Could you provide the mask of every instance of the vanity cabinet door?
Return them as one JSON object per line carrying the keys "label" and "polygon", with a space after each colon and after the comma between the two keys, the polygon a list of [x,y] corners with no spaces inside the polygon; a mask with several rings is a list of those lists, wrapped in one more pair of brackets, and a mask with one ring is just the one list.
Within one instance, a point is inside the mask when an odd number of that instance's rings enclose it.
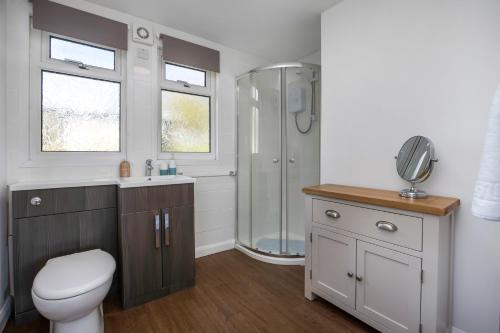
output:
{"label": "vanity cabinet door", "polygon": [[164,225],[163,244],[163,284],[171,293],[187,287],[194,285],[195,277],[194,269],[195,265],[194,261],[195,257],[194,248],[194,205],[180,206],[162,210],[163,221]]}
{"label": "vanity cabinet door", "polygon": [[355,290],[356,286],[355,282],[356,256],[356,240],[336,233],[315,227],[312,228],[312,287],[345,304],[353,308],[355,307]]}
{"label": "vanity cabinet door", "polygon": [[420,321],[421,265],[421,259],[358,240],[357,247],[357,278],[356,309],[367,316],[384,325],[392,331],[397,332],[407,332],[418,333]]}
{"label": "vanity cabinet door", "polygon": [[146,302],[157,297],[158,293],[162,291],[162,269],[161,236],[161,218],[159,210],[142,212],[122,215],[120,223],[120,231],[122,262],[122,288],[123,292],[122,296],[124,308],[128,308],[137,304]]}

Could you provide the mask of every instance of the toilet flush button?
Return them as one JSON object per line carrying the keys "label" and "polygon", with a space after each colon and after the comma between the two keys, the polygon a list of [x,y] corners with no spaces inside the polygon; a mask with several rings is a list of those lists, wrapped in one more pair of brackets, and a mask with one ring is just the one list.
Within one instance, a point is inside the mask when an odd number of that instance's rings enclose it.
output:
{"label": "toilet flush button", "polygon": [[30,202],[32,206],[40,206],[42,202],[42,199],[39,197],[33,197]]}

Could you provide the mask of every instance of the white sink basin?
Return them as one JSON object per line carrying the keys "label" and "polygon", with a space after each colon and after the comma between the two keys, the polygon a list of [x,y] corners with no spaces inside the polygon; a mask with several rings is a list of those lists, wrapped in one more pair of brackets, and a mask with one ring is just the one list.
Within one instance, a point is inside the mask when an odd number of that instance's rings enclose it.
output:
{"label": "white sink basin", "polygon": [[150,186],[165,185],[175,184],[194,183],[195,179],[190,177],[179,175],[174,175],[170,176],[164,176],[136,177],[120,178],[118,186],[121,188],[136,187]]}

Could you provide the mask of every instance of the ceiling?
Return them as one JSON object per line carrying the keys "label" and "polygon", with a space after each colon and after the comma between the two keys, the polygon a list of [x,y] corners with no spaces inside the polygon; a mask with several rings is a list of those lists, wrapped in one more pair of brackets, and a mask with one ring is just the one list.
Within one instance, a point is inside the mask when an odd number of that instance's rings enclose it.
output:
{"label": "ceiling", "polygon": [[320,49],[320,13],[340,1],[337,0],[188,0],[88,0],[91,2],[171,27],[263,58],[272,61],[291,61],[299,59]]}

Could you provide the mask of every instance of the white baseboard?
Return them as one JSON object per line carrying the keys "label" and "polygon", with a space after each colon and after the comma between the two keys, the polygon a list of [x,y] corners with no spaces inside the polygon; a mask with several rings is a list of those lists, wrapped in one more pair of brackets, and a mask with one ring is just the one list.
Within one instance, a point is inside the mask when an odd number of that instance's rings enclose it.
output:
{"label": "white baseboard", "polygon": [[195,252],[195,257],[197,258],[228,250],[233,249],[234,249],[235,245],[235,241],[234,239],[226,241],[202,246],[196,247]]}
{"label": "white baseboard", "polygon": [[8,295],[5,301],[0,310],[0,331],[3,332],[7,323],[8,319],[10,318],[12,301],[10,295]]}
{"label": "white baseboard", "polygon": [[455,327],[452,327],[451,333],[466,333],[466,332],[462,330]]}

